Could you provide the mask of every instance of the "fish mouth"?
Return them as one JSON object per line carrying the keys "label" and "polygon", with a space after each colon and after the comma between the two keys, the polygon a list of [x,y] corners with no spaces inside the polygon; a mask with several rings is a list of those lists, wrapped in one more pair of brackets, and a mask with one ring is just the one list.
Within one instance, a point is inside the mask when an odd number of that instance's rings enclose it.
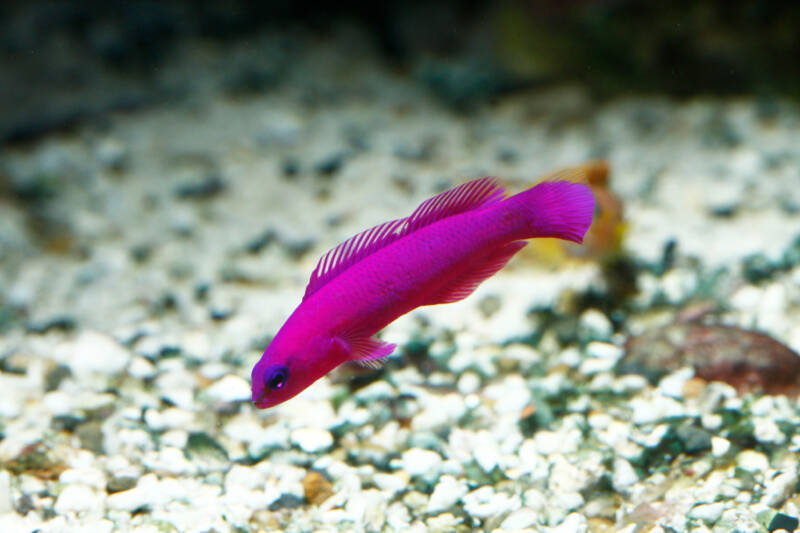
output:
{"label": "fish mouth", "polygon": [[267,391],[264,391],[259,397],[253,400],[254,405],[258,408],[260,409],[264,409],[270,406],[267,398]]}

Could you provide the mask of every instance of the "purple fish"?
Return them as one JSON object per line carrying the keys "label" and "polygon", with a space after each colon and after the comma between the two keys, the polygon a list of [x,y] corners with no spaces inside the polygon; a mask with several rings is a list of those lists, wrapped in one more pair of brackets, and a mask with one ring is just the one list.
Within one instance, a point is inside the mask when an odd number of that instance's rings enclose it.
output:
{"label": "purple fish", "polygon": [[479,284],[496,273],[526,244],[525,239],[550,236],[580,243],[591,223],[594,207],[593,193],[585,185],[563,181],[546,182],[506,199],[504,189],[492,178],[480,178],[449,190],[423,202],[410,217],[383,223],[353,237],[326,253],[313,271],[302,301],[274,338],[252,371],[252,400],[258,408],[270,407],[290,399],[342,363],[353,361],[375,368],[394,351],[396,345],[380,341],[374,335],[399,317],[421,306],[456,302],[470,295]]}

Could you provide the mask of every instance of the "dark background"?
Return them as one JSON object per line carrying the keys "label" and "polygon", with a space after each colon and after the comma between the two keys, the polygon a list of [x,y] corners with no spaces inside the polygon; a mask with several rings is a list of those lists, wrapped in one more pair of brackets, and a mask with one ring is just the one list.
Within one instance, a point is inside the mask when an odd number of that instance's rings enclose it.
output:
{"label": "dark background", "polygon": [[271,90],[306,46],[336,46],[348,31],[367,37],[365,53],[372,54],[461,113],[494,102],[508,92],[558,83],[580,83],[599,99],[634,93],[657,93],[682,98],[708,94],[751,94],[769,99],[776,95],[798,96],[800,89],[800,3],[771,0],[683,0],[664,2],[641,0],[547,0],[364,2],[231,1],[169,2],[139,0],[126,2],[10,1],[0,5],[0,142],[23,142],[113,110],[135,109],[189,97],[204,89],[193,69],[210,68],[190,59],[192,46],[221,49],[251,47],[261,60],[233,60],[214,70],[220,81],[214,89],[236,94]]}

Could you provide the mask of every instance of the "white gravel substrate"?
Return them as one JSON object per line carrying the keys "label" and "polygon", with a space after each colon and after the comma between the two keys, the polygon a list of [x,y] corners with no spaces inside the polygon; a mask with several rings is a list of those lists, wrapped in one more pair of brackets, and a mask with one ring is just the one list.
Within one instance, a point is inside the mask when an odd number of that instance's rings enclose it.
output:
{"label": "white gravel substrate", "polygon": [[[800,109],[778,101],[780,113],[764,116],[756,100],[696,100],[680,103],[655,98],[625,99],[597,105],[579,90],[568,88],[516,95],[465,116],[454,114],[368,57],[353,58],[331,45],[309,49],[276,90],[235,101],[211,91],[189,102],[113,117],[106,128],[87,127],[0,152],[0,169],[12,183],[36,186],[56,179],[55,194],[43,207],[69,243],[66,254],[36,238],[28,208],[0,196],[0,303],[13,314],[0,334],[0,431],[0,532],[304,531],[590,531],[761,532],[775,512],[798,517],[798,405],[795,399],[738,397],[731,387],[714,383],[687,394],[692,375],[680,370],[653,387],[642,378],[613,373],[627,333],[647,328],[649,314],[614,335],[611,318],[596,308],[586,311],[574,322],[591,340],[564,344],[549,330],[534,347],[527,342],[539,327],[529,310],[558,308],[565,294],[603,285],[599,267],[593,262],[568,262],[555,269],[517,260],[462,303],[417,310],[386,329],[386,341],[429,344],[431,366],[391,366],[381,378],[351,394],[347,370],[321,380],[296,399],[265,412],[248,404],[250,370],[265,344],[298,302],[318,256],[349,235],[378,222],[408,214],[419,202],[445,187],[482,175],[498,175],[516,191],[546,172],[602,155],[611,163],[613,187],[624,201],[628,222],[627,247],[635,259],[657,263],[670,239],[687,261],[662,276],[642,271],[636,304],[644,313],[655,300],[679,304],[694,295],[699,275],[725,267],[731,273],[729,323],[760,328],[796,349],[800,348],[800,266],[777,272],[764,282],[750,283],[740,273],[742,261],[753,254],[778,259],[800,232]],[[312,470],[330,483],[330,498],[312,503],[305,481]],[[224,190],[207,198],[179,198],[181,191],[217,177]],[[432,145],[430,158],[397,156],[400,147]],[[488,318],[479,304],[490,296],[501,303]],[[718,140],[720,124],[739,140],[731,145]]]}

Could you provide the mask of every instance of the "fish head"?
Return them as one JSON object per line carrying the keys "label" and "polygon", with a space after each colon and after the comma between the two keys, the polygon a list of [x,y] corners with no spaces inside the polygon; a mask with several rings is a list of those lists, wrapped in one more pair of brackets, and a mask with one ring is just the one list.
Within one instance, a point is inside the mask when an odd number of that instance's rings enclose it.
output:
{"label": "fish head", "polygon": [[265,351],[262,357],[254,367],[251,376],[252,402],[260,409],[272,407],[292,398],[301,392],[341,362],[336,356],[336,347],[329,338],[315,336],[308,338],[275,338]]}

